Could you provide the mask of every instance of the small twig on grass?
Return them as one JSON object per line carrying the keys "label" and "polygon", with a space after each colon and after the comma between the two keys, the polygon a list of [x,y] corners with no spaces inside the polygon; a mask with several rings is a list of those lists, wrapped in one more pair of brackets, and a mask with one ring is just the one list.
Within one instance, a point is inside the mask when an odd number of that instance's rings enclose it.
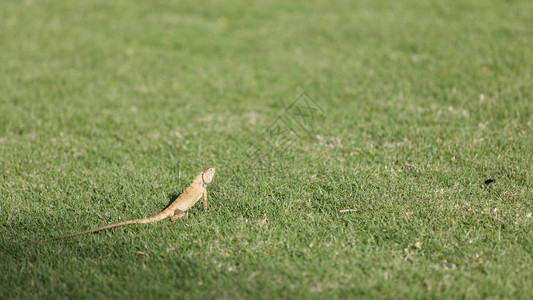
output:
{"label": "small twig on grass", "polygon": [[361,210],[358,208],[354,209],[343,209],[339,210],[340,213],[351,212],[358,212]]}

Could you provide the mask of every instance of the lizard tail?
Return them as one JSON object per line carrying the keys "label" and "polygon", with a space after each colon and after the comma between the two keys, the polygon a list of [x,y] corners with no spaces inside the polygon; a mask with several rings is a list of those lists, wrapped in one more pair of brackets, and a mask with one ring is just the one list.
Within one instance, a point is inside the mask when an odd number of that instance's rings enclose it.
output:
{"label": "lizard tail", "polygon": [[125,221],[108,225],[79,232],[63,235],[55,237],[48,239],[44,239],[33,243],[33,244],[37,244],[49,241],[65,238],[79,235],[98,231],[111,228],[130,224],[143,223],[148,223],[152,222],[157,221],[152,218],[140,218],[142,219],[137,219]]}

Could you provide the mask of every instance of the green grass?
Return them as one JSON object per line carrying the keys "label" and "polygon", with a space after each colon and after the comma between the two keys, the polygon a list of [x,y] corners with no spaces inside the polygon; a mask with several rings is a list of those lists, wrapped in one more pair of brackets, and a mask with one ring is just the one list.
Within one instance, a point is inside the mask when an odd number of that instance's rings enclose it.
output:
{"label": "green grass", "polygon": [[[30,1],[1,1],[0,17],[0,299],[101,298],[171,299],[176,298],[352,298],[497,298],[529,299],[533,298],[533,96],[533,3],[529,1],[381,1],[259,1]],[[210,210],[205,214],[198,204],[181,221],[123,227],[33,246],[32,241],[124,220],[158,214],[204,166],[217,166],[217,174],[209,190]],[[308,120],[307,131],[297,125],[285,109],[305,91],[323,110],[324,114]],[[295,133],[279,135],[272,148],[263,139],[266,129],[279,118],[288,122]],[[498,180],[487,188],[482,182],[491,177]],[[340,213],[340,209],[360,208],[360,212]],[[285,149],[284,138],[289,137],[292,144]]]}

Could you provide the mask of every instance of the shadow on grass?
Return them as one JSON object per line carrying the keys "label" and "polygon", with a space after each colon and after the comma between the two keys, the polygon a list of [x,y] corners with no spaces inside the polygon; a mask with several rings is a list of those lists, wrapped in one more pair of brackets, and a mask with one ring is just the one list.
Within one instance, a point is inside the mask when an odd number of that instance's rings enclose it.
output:
{"label": "shadow on grass", "polygon": [[180,196],[180,194],[174,193],[170,193],[172,194],[168,194],[167,197],[168,201],[169,201],[167,205],[165,206],[163,210],[160,211],[162,211],[170,206],[176,199],[176,198]]}

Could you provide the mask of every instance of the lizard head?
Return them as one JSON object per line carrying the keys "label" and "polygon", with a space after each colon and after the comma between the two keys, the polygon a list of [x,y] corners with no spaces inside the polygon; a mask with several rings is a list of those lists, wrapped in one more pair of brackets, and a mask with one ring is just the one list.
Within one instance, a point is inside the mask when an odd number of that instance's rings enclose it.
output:
{"label": "lizard head", "polygon": [[202,175],[202,180],[205,185],[209,184],[212,180],[214,176],[215,172],[215,167],[205,167],[201,173]]}

